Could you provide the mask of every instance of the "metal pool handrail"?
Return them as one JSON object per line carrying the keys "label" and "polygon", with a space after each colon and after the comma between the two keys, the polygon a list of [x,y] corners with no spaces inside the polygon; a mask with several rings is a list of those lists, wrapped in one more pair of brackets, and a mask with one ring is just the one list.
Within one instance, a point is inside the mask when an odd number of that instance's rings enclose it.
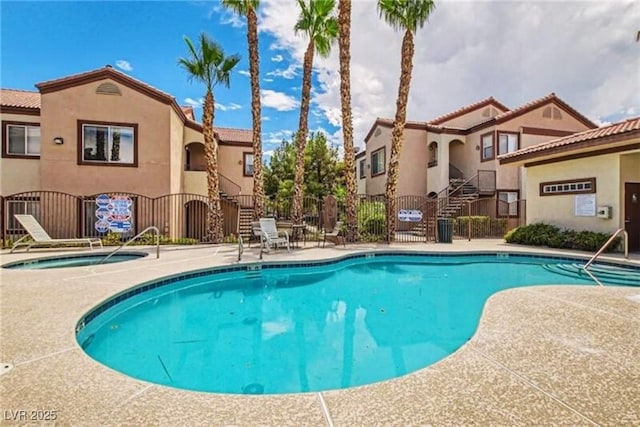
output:
{"label": "metal pool handrail", "polygon": [[242,255],[244,251],[243,241],[242,236],[238,235],[238,262],[242,261],[241,260]]}
{"label": "metal pool handrail", "polygon": [[159,252],[160,254],[159,245],[159,229],[154,226],[149,226],[132,238],[111,252],[104,258],[100,260],[97,264],[101,264],[107,260],[120,250],[128,245],[132,242],[146,233],[146,232],[151,230],[155,232],[156,248],[156,258],[159,258]]}
{"label": "metal pool handrail", "polygon": [[607,241],[590,259],[583,267],[583,269],[595,282],[601,286],[604,286],[588,269],[591,265],[602,253],[617,236],[622,233],[624,237],[624,255],[626,259],[629,259],[628,238],[628,232],[623,228],[619,228]]}

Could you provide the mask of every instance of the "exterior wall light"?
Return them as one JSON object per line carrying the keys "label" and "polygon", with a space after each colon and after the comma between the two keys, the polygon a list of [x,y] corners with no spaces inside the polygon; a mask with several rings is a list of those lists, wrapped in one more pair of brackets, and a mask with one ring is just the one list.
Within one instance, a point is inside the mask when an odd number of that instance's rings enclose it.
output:
{"label": "exterior wall light", "polygon": [[64,142],[63,138],[61,137],[54,137],[53,142],[58,145],[62,145]]}

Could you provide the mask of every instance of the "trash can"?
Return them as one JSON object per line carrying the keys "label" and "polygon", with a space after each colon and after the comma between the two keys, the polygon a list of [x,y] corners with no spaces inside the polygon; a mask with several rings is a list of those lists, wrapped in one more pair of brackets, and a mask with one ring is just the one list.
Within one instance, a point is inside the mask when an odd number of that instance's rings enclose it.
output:
{"label": "trash can", "polygon": [[453,227],[453,219],[449,218],[437,218],[438,243],[452,243]]}

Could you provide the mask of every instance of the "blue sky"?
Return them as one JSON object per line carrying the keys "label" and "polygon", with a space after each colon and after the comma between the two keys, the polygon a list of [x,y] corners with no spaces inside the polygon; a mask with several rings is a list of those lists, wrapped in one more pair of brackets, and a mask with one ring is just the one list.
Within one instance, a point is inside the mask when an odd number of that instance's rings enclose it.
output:
{"label": "blue sky", "polygon": [[[178,58],[187,54],[184,35],[194,40],[204,30],[221,44],[227,54],[238,53],[242,58],[231,78],[230,88],[216,87],[214,92],[217,104],[215,122],[217,126],[251,128],[250,88],[245,27],[239,26],[237,19],[214,2],[100,2],[96,1],[76,2],[13,2],[1,1],[1,84],[3,88],[36,90],[33,84],[90,70],[109,64],[126,73],[174,96],[181,105],[196,104],[204,96],[204,87],[197,82],[189,82],[186,73],[177,64]],[[291,57],[287,51],[271,47],[276,40],[268,34],[261,34],[260,42],[263,101],[263,129],[267,150],[272,149],[278,141],[296,127],[299,119],[300,71],[294,66],[290,69]],[[310,124],[312,128],[322,127],[332,132],[337,130],[321,116],[311,113]],[[197,107],[196,111],[199,121],[202,110]]]}
{"label": "blue sky", "polygon": [[[553,92],[596,123],[606,123],[640,115],[640,43],[636,42],[640,12],[637,0],[594,1],[455,1],[436,1],[437,6],[427,25],[417,35],[407,119],[425,121],[492,95],[511,109]],[[183,36],[195,38],[204,30],[221,43],[228,54],[239,53],[243,58],[231,80],[231,89],[216,88],[216,126],[251,128],[248,56],[244,23],[214,1],[132,2],[128,1],[40,2],[0,2],[0,85],[5,88],[34,90],[35,83],[83,72],[111,64],[134,77],[173,95],[180,104],[196,103],[205,94],[201,85],[189,82],[184,71],[177,66],[177,59],[187,54]],[[293,32],[298,13],[294,0],[261,0],[259,18],[264,144],[267,154],[284,138],[288,138],[298,126],[302,60],[307,41]],[[363,138],[377,117],[393,117],[397,92],[402,35],[380,20],[373,0],[353,1],[352,20],[352,110],[356,145],[363,146]],[[336,45],[329,58],[315,58],[309,129],[325,131],[333,143],[341,145],[338,50]]]}

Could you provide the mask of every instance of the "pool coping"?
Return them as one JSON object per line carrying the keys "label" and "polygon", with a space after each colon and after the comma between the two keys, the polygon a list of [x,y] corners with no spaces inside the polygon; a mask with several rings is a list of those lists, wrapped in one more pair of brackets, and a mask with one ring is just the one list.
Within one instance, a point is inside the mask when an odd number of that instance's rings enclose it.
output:
{"label": "pool coping", "polygon": [[[56,269],[56,274],[41,274],[52,270],[1,272],[2,345],[0,362],[16,362],[13,370],[0,376],[1,410],[57,409],[61,424],[135,424],[172,425],[176,423],[204,424],[335,425],[372,424],[461,424],[480,423],[503,424],[561,423],[580,424],[640,421],[638,398],[633,393],[612,403],[613,396],[619,396],[632,384],[598,376],[591,365],[596,358],[606,368],[598,353],[571,352],[566,345],[542,339],[546,328],[555,328],[553,316],[560,312],[569,330],[592,317],[601,320],[591,325],[594,351],[605,348],[619,370],[640,372],[637,360],[621,362],[611,343],[621,331],[628,331],[632,339],[640,318],[640,304],[631,299],[640,294],[638,288],[585,286],[518,288],[494,294],[486,304],[479,327],[472,339],[454,354],[427,368],[396,379],[350,389],[292,395],[267,395],[261,396],[227,395],[183,391],[132,379],[100,365],[82,352],[69,327],[85,313],[100,302],[143,282],[195,269],[232,263],[235,247],[221,246],[214,256],[200,254],[214,251],[211,247],[203,249],[164,251],[159,261],[149,257],[125,263],[132,267],[108,272],[110,267],[86,268],[71,277],[64,277],[71,269]],[[451,245],[369,246],[317,249],[268,255],[274,262],[296,260],[303,262],[310,257],[339,259],[357,250],[383,252],[390,249],[458,252],[473,251],[533,253],[538,255],[567,254],[574,259],[589,256],[568,251],[541,251],[530,248],[505,247],[499,242],[485,242],[469,246],[464,243]],[[520,346],[537,339],[541,349],[549,345],[572,367],[576,360],[584,364],[575,371],[592,372],[599,402],[590,402],[590,388],[582,384],[587,396],[582,396],[570,378],[534,352],[513,360],[503,354],[521,351]],[[31,311],[44,290],[56,305],[39,314]],[[623,355],[632,350],[637,352],[640,340],[625,343],[627,348],[614,348]],[[258,256],[250,252],[242,264],[253,264]],[[496,402],[490,394],[503,389],[502,399]],[[527,310],[538,320],[517,317]],[[508,340],[508,344],[495,342],[496,335]],[[32,278],[31,286],[22,284],[26,275]],[[639,267],[639,260],[621,262]],[[548,378],[540,378],[540,372],[552,372]],[[78,382],[87,393],[77,394]],[[29,324],[39,320],[41,331]],[[33,339],[25,341],[23,335],[33,333]],[[24,317],[22,322],[15,318],[20,312]],[[567,384],[556,387],[554,380]],[[605,257],[617,264],[620,259]],[[536,368],[530,371],[519,363]],[[472,393],[477,386],[485,390]],[[627,380],[638,380],[632,374]]]}

